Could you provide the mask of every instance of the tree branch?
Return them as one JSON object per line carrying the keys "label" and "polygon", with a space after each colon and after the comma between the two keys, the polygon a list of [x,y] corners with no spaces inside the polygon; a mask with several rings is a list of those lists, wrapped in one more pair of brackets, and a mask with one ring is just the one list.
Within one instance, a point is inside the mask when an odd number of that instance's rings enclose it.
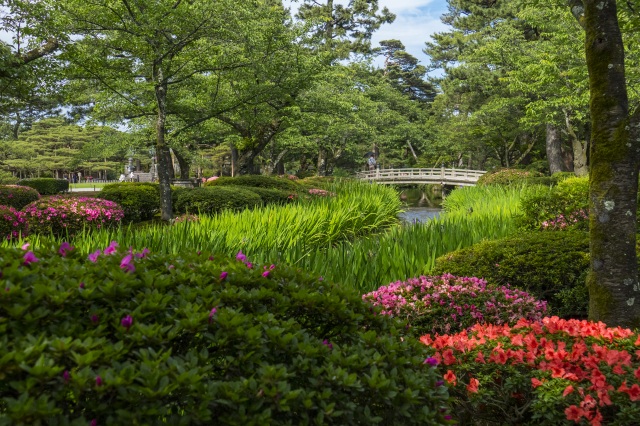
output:
{"label": "tree branch", "polygon": [[567,3],[570,8],[572,14],[582,28],[585,29],[585,9],[584,5],[583,0],[567,0]]}

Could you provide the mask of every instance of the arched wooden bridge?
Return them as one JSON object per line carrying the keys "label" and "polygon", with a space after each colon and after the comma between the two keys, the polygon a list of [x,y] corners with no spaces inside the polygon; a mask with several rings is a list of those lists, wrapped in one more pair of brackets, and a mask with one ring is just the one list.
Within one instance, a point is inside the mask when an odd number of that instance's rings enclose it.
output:
{"label": "arched wooden bridge", "polygon": [[358,172],[356,176],[358,179],[375,182],[381,184],[436,184],[458,186],[474,186],[478,180],[487,171],[447,168],[398,168],[394,169],[377,169],[372,171]]}

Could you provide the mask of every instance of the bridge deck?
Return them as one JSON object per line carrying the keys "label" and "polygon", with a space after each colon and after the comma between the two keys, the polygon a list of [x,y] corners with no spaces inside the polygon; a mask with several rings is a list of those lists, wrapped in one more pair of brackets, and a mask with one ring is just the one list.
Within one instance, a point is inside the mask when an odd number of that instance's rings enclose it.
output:
{"label": "bridge deck", "polygon": [[400,169],[377,169],[372,171],[360,172],[357,173],[357,178],[364,180],[373,181],[382,184],[439,184],[448,185],[471,186],[475,185],[480,177],[487,172],[483,171],[459,169],[431,168],[404,168]]}

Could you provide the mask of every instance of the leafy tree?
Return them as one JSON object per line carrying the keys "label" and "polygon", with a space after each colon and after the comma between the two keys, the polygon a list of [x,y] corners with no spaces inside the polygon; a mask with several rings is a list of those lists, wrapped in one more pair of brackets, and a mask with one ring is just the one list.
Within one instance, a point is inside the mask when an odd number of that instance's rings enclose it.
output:
{"label": "leafy tree", "polygon": [[334,55],[336,59],[346,59],[353,53],[367,54],[371,52],[371,46],[370,42],[372,34],[383,24],[394,22],[395,16],[386,7],[379,11],[378,0],[351,0],[345,5],[338,3],[334,0],[302,0],[297,17],[307,23],[310,27],[313,46],[317,46]]}

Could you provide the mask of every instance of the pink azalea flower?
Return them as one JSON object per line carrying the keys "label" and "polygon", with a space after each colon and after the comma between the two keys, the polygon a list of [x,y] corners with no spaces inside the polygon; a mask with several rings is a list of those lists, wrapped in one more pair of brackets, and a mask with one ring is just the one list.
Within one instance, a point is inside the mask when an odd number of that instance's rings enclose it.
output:
{"label": "pink azalea flower", "polygon": [[267,277],[269,276],[270,272],[269,270],[265,270],[262,274],[262,276],[266,278]]}
{"label": "pink azalea flower", "polygon": [[121,319],[121,325],[128,331],[130,327],[131,327],[133,322],[133,318],[129,315],[127,315],[127,316]]}
{"label": "pink azalea flower", "polygon": [[107,248],[104,249],[104,254],[107,255],[111,255],[115,253],[119,245],[118,244],[116,241],[112,241]]}
{"label": "pink azalea flower", "polygon": [[61,256],[66,257],[67,254],[75,248],[72,246],[67,242],[63,242],[60,247],[58,251],[58,252]]}
{"label": "pink azalea flower", "polygon": [[216,314],[217,310],[215,307],[213,308],[212,308],[209,314],[209,322],[211,323],[213,319],[213,316]]}
{"label": "pink azalea flower", "polygon": [[122,260],[120,266],[121,269],[125,269],[125,271],[132,273],[135,271],[135,267],[133,264],[133,255],[131,254],[127,254]]}
{"label": "pink azalea flower", "polygon": [[91,262],[96,263],[99,256],[100,256],[101,252],[99,249],[94,252],[88,255],[88,258]]}
{"label": "pink azalea flower", "polygon": [[68,383],[70,379],[70,374],[66,369],[63,373],[63,379],[65,383]]}
{"label": "pink azalea flower", "polygon": [[28,251],[23,257],[24,261],[23,264],[25,265],[29,265],[30,263],[34,263],[39,261],[39,260],[32,251]]}
{"label": "pink azalea flower", "polygon": [[246,259],[246,255],[243,254],[241,250],[237,253],[236,258],[236,259],[244,262]]}
{"label": "pink azalea flower", "polygon": [[225,280],[228,275],[228,273],[223,271],[220,275],[220,279],[221,281]]}
{"label": "pink azalea flower", "polygon": [[30,244],[31,243],[26,243],[22,245],[21,248],[23,250],[27,250],[29,248]]}
{"label": "pink azalea flower", "polygon": [[140,258],[144,258],[151,252],[146,248],[145,247],[142,251],[142,252],[135,254],[135,257]]}
{"label": "pink azalea flower", "polygon": [[99,375],[95,377],[96,386],[98,387],[102,386],[103,382],[100,376]]}

